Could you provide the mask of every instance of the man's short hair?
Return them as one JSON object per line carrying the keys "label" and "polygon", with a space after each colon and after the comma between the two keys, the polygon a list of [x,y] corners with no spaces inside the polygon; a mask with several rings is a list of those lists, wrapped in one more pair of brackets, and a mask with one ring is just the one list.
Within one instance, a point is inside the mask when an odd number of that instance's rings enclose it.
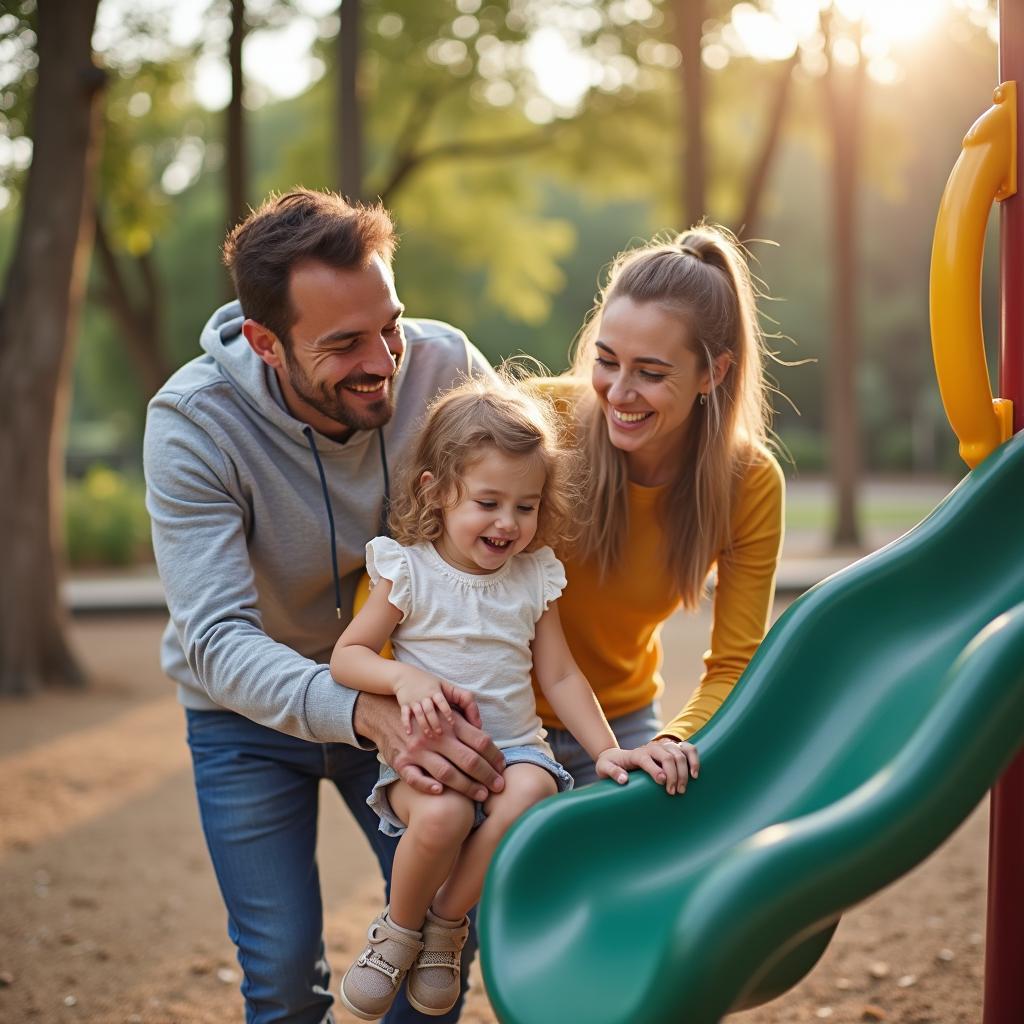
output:
{"label": "man's short hair", "polygon": [[290,343],[290,330],[297,318],[290,301],[289,288],[292,268],[305,261],[318,261],[338,269],[358,269],[367,266],[376,254],[390,265],[397,239],[391,217],[382,205],[351,204],[338,194],[300,188],[283,195],[272,194],[262,205],[228,233],[222,252],[224,263],[228,267],[245,316],[271,330],[287,347]]}

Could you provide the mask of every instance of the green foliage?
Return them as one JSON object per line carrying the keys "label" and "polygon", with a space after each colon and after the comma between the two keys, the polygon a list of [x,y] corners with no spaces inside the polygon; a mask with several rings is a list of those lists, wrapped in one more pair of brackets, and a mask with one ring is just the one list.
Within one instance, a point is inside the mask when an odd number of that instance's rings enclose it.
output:
{"label": "green foliage", "polygon": [[[597,3],[584,12],[570,2],[539,6],[495,2],[466,15],[472,3],[365,3],[366,42],[361,71],[365,95],[368,151],[365,196],[383,195],[398,218],[406,250],[442,258],[443,278],[432,259],[426,262],[399,257],[407,306],[420,296],[475,315],[499,312],[525,324],[542,324],[565,280],[559,264],[574,249],[576,229],[544,208],[544,191],[552,181],[610,199],[662,192],[651,187],[651,168],[664,168],[671,180],[672,155],[663,115],[665,82],[651,71],[643,90],[627,84],[610,93],[595,87],[583,96],[579,110],[559,109],[542,95],[523,57],[533,31],[555,17],[597,68],[638,67],[640,46],[664,18],[654,7],[646,18],[615,25],[611,11],[623,5]],[[275,173],[260,178],[260,193],[299,182],[315,188],[333,184],[334,53],[325,43],[320,52],[329,69],[327,76],[288,107],[266,111],[267,135],[277,137]],[[467,277],[481,284],[467,292]]]}
{"label": "green foliage", "polygon": [[0,163],[0,188],[20,188],[27,165],[28,154],[25,149],[31,126],[31,95],[37,79],[38,56],[35,51],[36,41],[36,5],[34,0],[12,0],[0,6],[0,109],[0,138],[10,143],[11,147],[19,147],[20,151],[14,159],[8,153]]}
{"label": "green foliage", "polygon": [[213,135],[207,114],[185,100],[189,94],[187,79],[191,71],[191,59],[179,56],[165,61],[148,61],[134,66],[129,74],[112,74],[105,109],[104,140],[100,187],[101,205],[115,246],[129,256],[150,252],[176,213],[174,201],[161,182],[172,163],[185,157],[195,162],[197,178],[208,139]]}
{"label": "green foliage", "polygon": [[[430,0],[364,0],[364,89],[369,197],[388,187],[406,160],[412,168],[388,194],[402,237],[397,266],[400,292],[411,313],[456,322],[493,359],[526,350],[558,370],[596,291],[600,269],[625,245],[678,224],[680,84],[672,59],[671,3],[500,0]],[[957,458],[935,392],[928,345],[927,264],[936,205],[965,130],[990,101],[995,48],[971,30],[954,39],[937,36],[905,60],[905,79],[890,86],[868,85],[860,209],[862,386],[867,455],[874,467],[942,469]],[[204,42],[177,51],[166,47],[166,28],[155,14],[133,13],[113,51],[102,55],[110,73],[102,173],[102,208],[123,258],[152,249],[163,288],[164,356],[175,366],[198,353],[198,333],[213,308],[229,296],[218,253],[225,225],[221,116],[198,108],[187,87],[197,56],[223,45],[225,4],[210,11]],[[823,464],[826,378],[831,334],[832,218],[820,82],[800,72],[758,233],[780,245],[750,245],[774,298],[763,306],[783,339],[772,343],[783,361],[817,361],[769,369],[800,415],[778,398],[776,425],[804,472]],[[328,72],[301,96],[249,110],[252,204],[271,189],[335,186],[332,152],[336,127],[333,30],[325,20],[318,55]],[[708,214],[728,224],[738,215],[780,65],[734,57],[723,71],[707,71]],[[74,422],[107,420],[130,432],[140,432],[145,402],[100,295],[103,279],[94,268],[75,376]],[[557,25],[589,61],[589,87],[575,108],[544,98],[523,58],[531,35],[541,24]],[[33,74],[27,66],[18,81],[0,91],[0,115],[20,127]],[[13,202],[0,216],[0,266],[9,252],[17,206],[17,181],[12,182]],[[170,166],[185,163],[195,171],[181,190],[164,180]],[[995,338],[992,260],[985,273],[990,342]],[[734,5],[708,2],[708,33]],[[288,4],[273,5],[273,18],[288,20]],[[142,44],[162,40],[162,57]]]}
{"label": "green foliage", "polygon": [[827,454],[825,437],[820,429],[809,429],[798,426],[790,426],[779,431],[779,436],[791,461],[787,461],[786,453],[782,453],[782,463],[788,473],[821,473],[827,469]]}
{"label": "green foliage", "polygon": [[64,515],[67,552],[70,563],[76,567],[100,567],[125,566],[151,557],[149,522],[144,503],[145,487],[140,479],[121,475],[100,464],[95,464],[82,479],[68,482],[66,489]]}

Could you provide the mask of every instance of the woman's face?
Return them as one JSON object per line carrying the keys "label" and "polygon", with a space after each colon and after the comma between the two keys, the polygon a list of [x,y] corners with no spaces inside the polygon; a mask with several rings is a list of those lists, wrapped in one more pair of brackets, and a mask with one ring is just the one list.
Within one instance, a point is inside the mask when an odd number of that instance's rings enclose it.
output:
{"label": "woman's face", "polygon": [[603,410],[611,444],[649,466],[677,451],[693,415],[704,414],[696,405],[700,394],[710,390],[710,375],[704,360],[692,349],[689,326],[681,315],[653,302],[639,303],[624,296],[607,301],[601,316],[594,354],[592,383]]}

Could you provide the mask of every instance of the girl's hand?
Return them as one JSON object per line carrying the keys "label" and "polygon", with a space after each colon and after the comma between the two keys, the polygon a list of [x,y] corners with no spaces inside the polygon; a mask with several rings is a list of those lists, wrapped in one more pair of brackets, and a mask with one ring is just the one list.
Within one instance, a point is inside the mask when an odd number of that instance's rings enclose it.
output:
{"label": "girl's hand", "polygon": [[602,752],[598,757],[595,763],[595,769],[598,777],[610,778],[622,785],[626,784],[628,780],[627,768],[633,767],[627,756],[630,752],[617,747],[612,747]]}
{"label": "girl's hand", "polygon": [[[691,744],[663,738],[648,743],[641,747],[625,750],[613,748],[600,754],[597,764],[597,773],[614,779],[621,784],[628,780],[623,769],[641,769],[647,773],[671,795],[684,793],[690,778],[696,778],[699,773],[699,756],[695,747]],[[602,761],[606,762],[606,770],[602,771]]]}
{"label": "girl's hand", "polygon": [[467,720],[479,729],[481,721],[476,702],[467,691],[435,676],[410,667],[404,667],[393,690],[401,708],[402,721],[407,735],[411,735],[414,719],[425,735],[441,736],[443,732],[442,717],[450,726],[454,721],[453,704],[460,709]]}

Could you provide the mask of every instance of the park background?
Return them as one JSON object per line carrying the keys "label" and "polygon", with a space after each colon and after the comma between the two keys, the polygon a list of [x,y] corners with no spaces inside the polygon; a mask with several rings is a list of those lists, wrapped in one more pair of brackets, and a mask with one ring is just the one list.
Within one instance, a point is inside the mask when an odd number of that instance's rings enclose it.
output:
{"label": "park background", "polygon": [[[67,582],[148,577],[152,571],[140,469],[145,402],[172,370],[197,354],[201,325],[232,292],[218,252],[225,232],[269,192],[300,184],[387,203],[401,232],[395,273],[409,314],[454,322],[494,361],[524,351],[559,371],[611,257],[623,247],[707,217],[738,232],[763,283],[780,452],[790,481],[785,564],[797,590],[834,557],[845,561],[914,525],[964,473],[934,385],[927,314],[928,259],[937,205],[966,129],[989,104],[996,77],[995,4],[978,0],[348,0],[2,0],[0,6],[0,379],[0,547],[3,557],[0,694],[34,696],[0,703],[5,938],[0,939],[0,1020],[216,1021],[239,1011],[231,957],[190,799],[179,717],[155,661],[159,618],[66,618]],[[807,983],[753,1020],[970,1020],[979,1000],[985,825],[978,814],[950,846],[907,881],[907,904],[869,904]],[[707,615],[670,625],[671,700],[681,703],[698,672]],[[329,940],[357,942],[347,901],[373,898],[338,881]],[[988,341],[997,338],[995,230],[983,286]],[[342,848],[354,841],[336,815],[324,827]],[[53,82],[56,90],[38,90],[40,55]],[[152,944],[153,971],[129,967]],[[34,173],[46,191],[33,203],[26,185]],[[68,56],[90,50],[93,71]],[[945,891],[957,912],[935,911]],[[479,993],[473,1013],[489,1021]]]}

